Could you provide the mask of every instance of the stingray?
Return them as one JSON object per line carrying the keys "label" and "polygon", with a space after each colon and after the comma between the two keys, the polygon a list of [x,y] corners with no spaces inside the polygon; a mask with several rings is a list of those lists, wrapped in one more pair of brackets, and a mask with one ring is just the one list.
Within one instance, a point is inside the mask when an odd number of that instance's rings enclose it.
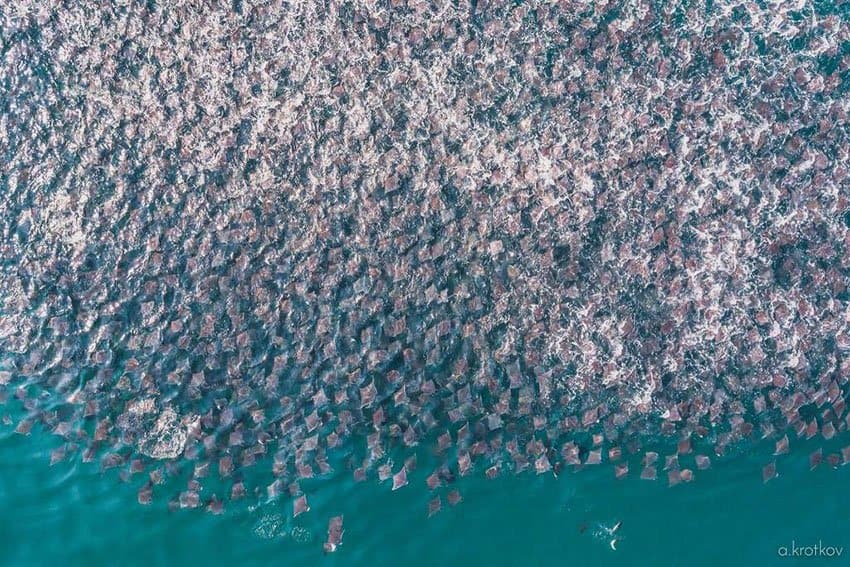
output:
{"label": "stingray", "polygon": [[[45,464],[75,459],[132,483],[148,471],[140,502],[161,498],[174,508],[225,509],[207,490],[224,479],[225,497],[247,507],[304,479],[304,491],[322,490],[340,457],[356,482],[393,480],[393,490],[406,485],[417,457],[438,457],[442,465],[416,489],[435,491],[461,477],[613,467],[611,482],[640,466],[640,478],[657,479],[660,453],[670,486],[689,481],[715,459],[735,459],[766,438],[776,456],[804,451],[788,441],[791,434],[817,445],[810,466],[849,460],[832,446],[847,436],[850,364],[847,313],[850,217],[846,96],[841,66],[820,65],[840,52],[843,19],[834,7],[789,6],[693,6],[681,14],[691,28],[719,32],[683,35],[664,6],[602,5],[578,12],[565,4],[498,3],[485,9],[389,6],[379,18],[361,5],[338,19],[313,2],[185,14],[168,3],[143,3],[121,12],[121,26],[105,26],[111,7],[85,0],[8,21],[8,47],[0,69],[13,96],[0,137],[8,155],[0,213],[0,400],[23,444],[45,434],[55,438]],[[328,528],[327,551],[341,544],[341,520]],[[252,43],[260,35],[276,47],[270,52]],[[777,473],[773,462],[762,471],[765,482]],[[461,499],[456,489],[445,496],[451,506]],[[173,30],[175,17],[192,38]]]}

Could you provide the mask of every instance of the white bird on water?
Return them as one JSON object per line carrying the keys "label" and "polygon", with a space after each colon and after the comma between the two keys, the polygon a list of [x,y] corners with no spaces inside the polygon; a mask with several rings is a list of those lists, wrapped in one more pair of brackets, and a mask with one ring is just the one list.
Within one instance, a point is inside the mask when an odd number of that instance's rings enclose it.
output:
{"label": "white bird on water", "polygon": [[621,526],[622,522],[618,520],[613,527],[608,528],[603,526],[603,528],[608,535],[612,536],[609,542],[610,548],[614,551],[618,550],[616,546],[619,539],[615,535]]}

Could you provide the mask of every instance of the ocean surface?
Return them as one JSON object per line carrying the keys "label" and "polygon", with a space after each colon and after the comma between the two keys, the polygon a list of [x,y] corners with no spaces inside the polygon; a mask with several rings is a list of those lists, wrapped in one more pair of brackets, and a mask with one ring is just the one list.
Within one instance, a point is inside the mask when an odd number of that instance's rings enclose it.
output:
{"label": "ocean surface", "polygon": [[[74,565],[641,566],[850,564],[850,418],[850,176],[849,172],[850,2],[534,3],[390,3],[400,17],[356,2],[235,2],[216,11],[165,2],[0,7],[0,505],[0,566]],[[683,441],[682,471],[695,479],[671,486],[663,464]],[[342,545],[325,554],[330,517],[344,517]],[[641,452],[658,451],[658,480],[641,480]],[[607,453],[620,445],[632,470],[619,481]],[[290,492],[307,495],[310,509],[294,518]],[[443,465],[445,473],[445,486],[429,492],[425,478]],[[398,490],[376,478],[382,469],[408,478]],[[451,448],[435,455],[435,437],[448,429]],[[244,478],[249,498],[229,498],[231,485]],[[233,458],[236,474],[217,475],[220,458]],[[791,453],[775,456],[777,438],[791,436]],[[522,450],[508,461],[501,447],[514,441]],[[696,471],[695,455],[710,455],[711,468]],[[435,491],[443,509],[428,517]],[[166,469],[162,485],[148,476]],[[468,476],[460,462],[474,455]]]}
{"label": "ocean surface", "polygon": [[[849,466],[836,469],[823,465],[810,472],[804,450],[796,451],[779,461],[780,476],[764,484],[753,474],[773,451],[769,442],[748,452],[718,459],[691,484],[668,487],[666,481],[644,481],[635,476],[615,482],[611,467],[536,476],[531,472],[488,480],[478,475],[457,480],[464,501],[427,519],[427,492],[410,486],[392,492],[387,483],[366,482],[355,486],[349,474],[303,486],[311,494],[311,510],[293,520],[290,498],[215,516],[196,510],[169,510],[162,500],[144,508],[134,501],[140,481],[121,482],[116,472],[101,474],[98,466],[77,461],[47,466],[54,437],[35,431],[25,438],[4,427],[0,436],[0,558],[2,565],[367,565],[683,565],[800,565],[823,561],[847,565],[847,548],[840,557],[781,557],[781,548],[815,546],[850,547],[850,517]],[[344,544],[331,556],[321,550],[329,516],[344,514]],[[615,551],[605,529],[621,522]],[[411,474],[411,484],[425,483],[422,469]],[[277,526],[273,537],[258,528]]]}

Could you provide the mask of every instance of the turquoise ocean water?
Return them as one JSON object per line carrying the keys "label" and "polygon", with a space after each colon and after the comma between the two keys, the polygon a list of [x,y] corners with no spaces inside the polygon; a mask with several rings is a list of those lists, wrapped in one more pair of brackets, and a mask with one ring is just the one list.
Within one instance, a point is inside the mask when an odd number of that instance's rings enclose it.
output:
{"label": "turquoise ocean water", "polygon": [[[630,477],[618,482],[609,464],[576,472],[566,468],[556,479],[551,473],[538,476],[533,471],[486,480],[480,468],[451,487],[461,490],[463,502],[452,508],[446,501],[447,488],[441,489],[443,511],[428,519],[425,477],[433,469],[424,446],[417,470],[410,474],[410,485],[393,492],[388,484],[371,480],[357,485],[343,463],[337,461],[333,477],[301,482],[312,509],[293,520],[291,497],[276,500],[252,499],[240,506],[227,504],[223,514],[215,516],[201,510],[169,510],[167,502],[185,488],[188,471],[156,489],[152,505],[137,505],[137,492],[145,479],[141,474],[122,481],[117,469],[101,472],[99,462],[83,463],[78,455],[50,467],[50,454],[60,440],[36,426],[26,438],[13,432],[21,407],[12,399],[0,411],[12,416],[12,425],[0,424],[0,566],[61,565],[366,565],[370,566],[513,565],[548,565],[749,566],[830,564],[850,566],[850,467],[833,468],[824,463],[812,472],[808,455],[823,444],[822,440],[792,441],[792,453],[777,458],[778,477],[765,484],[760,479],[760,467],[773,460],[773,441],[768,440],[714,459],[711,470],[696,472],[695,482],[668,488],[663,470],[656,481],[642,481],[634,458]],[[344,515],[344,544],[331,556],[321,551],[330,516]],[[841,557],[782,557],[782,550],[798,546],[840,549]],[[825,447],[825,454],[850,443],[850,434],[842,432]],[[615,550],[605,528],[622,521]],[[212,482],[201,495],[206,499],[216,488]],[[815,3],[818,10],[832,9],[831,3]]]}
{"label": "turquoise ocean water", "polygon": [[[465,499],[453,509],[443,500],[443,511],[427,519],[428,490],[424,490],[425,465],[411,475],[411,485],[396,491],[374,480],[355,485],[350,474],[342,468],[333,480],[302,483],[310,498],[311,511],[292,520],[290,498],[229,509],[220,517],[198,510],[168,510],[167,498],[156,498],[150,507],[135,503],[141,476],[122,481],[115,470],[101,473],[98,465],[77,460],[49,466],[49,453],[56,443],[53,437],[35,429],[28,438],[15,434],[5,425],[0,438],[0,561],[5,565],[204,565],[228,563],[247,565],[788,565],[825,561],[847,565],[848,550],[838,559],[779,557],[781,546],[850,546],[850,499],[847,467],[834,469],[824,465],[810,472],[805,443],[777,462],[780,476],[764,485],[754,472],[771,457],[772,444],[765,442],[748,452],[717,459],[709,471],[698,471],[694,483],[669,488],[665,480],[643,481],[633,472],[627,480],[615,481],[610,466],[553,476],[530,473],[487,480],[479,473],[456,481]],[[333,555],[321,552],[329,516],[344,514],[344,545]],[[622,520],[616,551],[612,550],[603,528]],[[256,534],[258,525],[277,525],[276,535],[269,540]],[[171,495],[166,484],[161,493]]]}

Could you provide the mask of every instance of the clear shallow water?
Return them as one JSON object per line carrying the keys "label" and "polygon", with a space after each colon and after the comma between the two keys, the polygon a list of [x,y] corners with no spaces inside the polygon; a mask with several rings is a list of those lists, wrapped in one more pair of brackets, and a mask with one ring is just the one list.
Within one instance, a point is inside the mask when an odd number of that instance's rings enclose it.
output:
{"label": "clear shallow water", "polygon": [[[623,481],[614,481],[611,466],[552,476],[529,473],[487,481],[479,473],[456,481],[465,501],[451,509],[443,497],[443,511],[427,519],[427,490],[422,490],[427,467],[419,467],[411,476],[411,486],[392,492],[388,483],[367,482],[356,485],[343,470],[335,480],[301,484],[309,494],[311,510],[293,521],[290,498],[253,508],[229,509],[221,516],[186,510],[169,511],[163,497],[146,507],[135,503],[140,476],[123,483],[115,470],[101,474],[98,466],[74,461],[47,466],[55,440],[39,430],[24,439],[4,425],[0,439],[0,555],[3,565],[75,564],[80,565],[204,565],[228,563],[243,565],[460,565],[781,565],[827,560],[778,557],[779,546],[804,545],[847,546],[850,521],[849,468],[809,470],[806,450],[795,451],[778,461],[779,477],[763,485],[752,473],[768,460],[772,448],[765,444],[753,452],[717,460],[710,471],[698,471],[695,483],[668,488],[665,481],[641,481],[635,474]],[[323,555],[322,546],[329,516],[345,514],[344,544],[334,555]],[[261,518],[280,514],[282,536],[264,540],[253,532]],[[599,526],[612,524],[623,521],[617,550],[613,552]],[[291,529],[304,528],[312,534],[311,542],[295,542]],[[845,565],[847,556],[831,561]]]}

